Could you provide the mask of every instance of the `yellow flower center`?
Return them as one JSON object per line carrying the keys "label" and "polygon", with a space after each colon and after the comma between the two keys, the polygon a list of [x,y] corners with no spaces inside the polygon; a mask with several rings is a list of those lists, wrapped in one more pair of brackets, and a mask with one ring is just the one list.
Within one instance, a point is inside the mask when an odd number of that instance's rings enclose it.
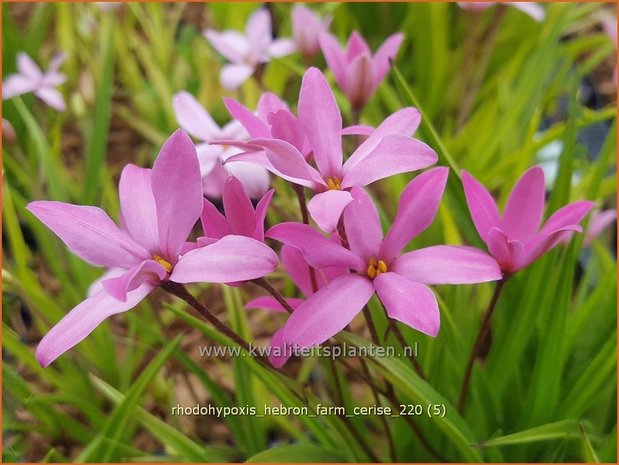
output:
{"label": "yellow flower center", "polygon": [[385,261],[376,259],[377,258],[372,257],[369,262],[367,270],[367,274],[370,279],[373,279],[380,274],[388,271],[387,265]]}
{"label": "yellow flower center", "polygon": [[327,178],[326,182],[329,189],[330,190],[341,190],[341,182],[338,177],[335,176]]}
{"label": "yellow flower center", "polygon": [[164,267],[167,273],[171,272],[173,268],[171,264],[160,256],[158,255],[153,255],[153,260],[157,262]]}

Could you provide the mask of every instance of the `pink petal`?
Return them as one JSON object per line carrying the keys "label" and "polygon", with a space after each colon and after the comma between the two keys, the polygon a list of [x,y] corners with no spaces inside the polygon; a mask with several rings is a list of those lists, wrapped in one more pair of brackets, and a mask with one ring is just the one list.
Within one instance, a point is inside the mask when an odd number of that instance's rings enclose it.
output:
{"label": "pink petal", "polygon": [[357,31],[353,31],[347,43],[346,58],[347,63],[349,64],[356,58],[360,55],[367,54],[365,55],[371,56],[371,51],[365,40],[363,38]]}
{"label": "pink petal", "polygon": [[371,197],[362,188],[352,188],[351,193],[354,200],[344,209],[344,222],[346,234],[350,248],[354,252],[358,255],[364,258],[366,262],[371,258],[377,258],[383,236],[379,214]]}
{"label": "pink petal", "polygon": [[255,228],[251,237],[261,242],[265,241],[264,240],[264,224],[266,217],[268,209],[270,205],[275,191],[272,189],[265,193],[256,206],[255,213]]}
{"label": "pink petal", "polygon": [[407,279],[395,273],[387,272],[378,275],[374,281],[377,294],[384,305],[390,318],[397,320],[416,330],[433,337],[437,336],[440,326],[440,312],[436,298],[430,288],[422,284]]}
{"label": "pink petal", "polygon": [[332,35],[326,32],[319,35],[319,43],[328,66],[333,73],[336,81],[341,88],[344,88],[346,79],[346,58],[344,53],[336,38]]}
{"label": "pink petal", "polygon": [[118,228],[105,212],[97,207],[81,206],[52,201],[36,201],[30,203],[26,208],[32,213],[59,237],[71,251],[87,262],[96,266],[129,268],[145,259],[150,259],[149,253]]}
{"label": "pink petal", "polygon": [[260,166],[253,163],[241,162],[237,162],[227,163],[227,160],[223,168],[228,172],[229,176],[233,176],[239,180],[250,198],[258,198],[269,189],[271,181],[268,171]]}
{"label": "pink petal", "polygon": [[224,98],[224,103],[230,115],[242,124],[252,138],[261,138],[270,137],[270,130],[266,123],[257,116],[246,107],[232,98]]}
{"label": "pink petal", "polygon": [[225,181],[229,176],[229,174],[223,166],[222,162],[218,160],[213,168],[202,180],[204,195],[210,198],[221,198]]}
{"label": "pink petal", "polygon": [[17,56],[17,60],[16,60],[18,72],[21,74],[30,78],[33,80],[38,80],[42,78],[43,74],[41,70],[37,64],[24,52],[20,52]]}
{"label": "pink petal", "polygon": [[2,98],[5,100],[27,93],[32,92],[37,88],[37,84],[30,78],[18,74],[14,74],[7,77],[7,78],[2,84]]}
{"label": "pink petal", "polygon": [[594,239],[600,235],[602,231],[612,224],[616,224],[617,214],[617,209],[610,209],[600,212],[598,212],[592,215],[591,219],[585,240],[585,245],[590,245]]}
{"label": "pink petal", "polygon": [[62,65],[66,60],[69,54],[62,52],[54,54],[50,62],[47,74],[46,75],[57,73]]}
{"label": "pink petal", "polygon": [[76,345],[89,335],[99,324],[112,315],[124,312],[134,307],[149,294],[154,287],[152,284],[146,283],[139,288],[129,293],[124,303],[110,296],[104,291],[100,291],[82,302],[75,307],[46,334],[37,347],[36,357],[41,366],[46,367],[62,354]]}
{"label": "pink petal", "polygon": [[35,95],[43,101],[49,106],[56,110],[61,112],[66,109],[66,105],[64,99],[62,95],[57,89],[50,87],[45,87],[34,91]]}
{"label": "pink petal", "polygon": [[572,225],[577,225],[584,217],[595,205],[593,202],[587,201],[576,201],[561,208],[550,216],[540,231],[538,236],[543,236]]}
{"label": "pink petal", "polygon": [[410,182],[401,194],[396,217],[381,246],[380,256],[388,262],[396,257],[407,245],[412,239],[429,227],[436,215],[444,192],[449,173],[449,169],[445,167],[437,167],[420,174]]}
{"label": "pink petal", "polygon": [[173,271],[170,280],[181,283],[202,282],[222,283],[252,280],[266,275],[274,270],[278,262],[277,255],[265,244],[244,236],[229,235],[210,245],[193,250],[182,256]]}
{"label": "pink petal", "polygon": [[[269,114],[274,113],[280,110],[288,110],[288,106],[285,102],[272,92],[264,92],[260,97],[257,106],[257,110],[258,118],[265,123],[268,119]],[[254,137],[264,137],[262,136],[251,136]]]}
{"label": "pink petal", "polygon": [[349,192],[336,190],[329,190],[322,193],[314,195],[308,203],[307,207],[311,217],[322,230],[330,233],[336,231],[341,214],[349,203],[353,201],[353,198]]}
{"label": "pink petal", "polygon": [[140,244],[151,254],[159,253],[159,242],[156,207],[151,185],[151,170],[128,164],[122,171],[119,184],[119,196],[123,221],[124,226],[136,243]]}
{"label": "pink petal", "polygon": [[228,221],[209,200],[204,199],[204,203],[201,217],[201,221],[205,237],[219,239],[227,235],[233,234]]}
{"label": "pink petal", "polygon": [[489,251],[495,258],[503,271],[510,273],[517,271],[524,266],[525,256],[525,251],[524,246],[519,240],[511,240],[504,232],[494,226],[487,234],[486,241]]}
{"label": "pink petal", "polygon": [[226,31],[221,33],[215,30],[207,29],[204,34],[206,38],[215,49],[222,55],[230,61],[234,63],[238,63],[242,62],[249,50],[247,39],[242,34],[237,31]]}
{"label": "pink petal", "polygon": [[[281,260],[289,276],[293,282],[301,291],[306,297],[314,293],[311,280],[310,271],[310,267],[306,262],[301,251],[298,249],[288,245],[284,244],[280,250]],[[317,288],[321,287],[318,283],[318,270],[314,270],[314,276],[316,277],[316,281]],[[325,283],[322,279],[320,284],[324,285]]]}
{"label": "pink petal", "polygon": [[128,293],[138,288],[147,282],[156,285],[165,278],[167,273],[164,267],[154,260],[147,260],[126,271],[123,275],[106,279],[102,282],[102,286],[109,295],[123,302],[127,300]]}
{"label": "pink petal", "polygon": [[268,121],[271,126],[271,136],[276,139],[284,140],[294,146],[306,158],[311,149],[307,140],[303,126],[299,120],[290,112],[286,110],[279,110],[268,115]]}
{"label": "pink petal", "polygon": [[123,275],[127,270],[123,268],[109,268],[104,271],[104,273],[92,282],[87,291],[87,297],[91,297],[95,294],[99,292],[104,290],[103,283],[105,280]]}
{"label": "pink petal", "polygon": [[41,82],[43,86],[49,87],[53,87],[58,86],[66,82],[67,78],[65,74],[54,72],[47,72],[43,77]]}
{"label": "pink petal", "polygon": [[370,133],[368,139],[363,142],[345,162],[343,167],[345,172],[350,170],[358,163],[369,155],[377,146],[382,141],[385,136],[392,135],[411,136],[417,129],[421,120],[420,112],[414,108],[409,107],[400,110],[387,117],[374,131]]}
{"label": "pink petal", "polygon": [[211,145],[207,143],[202,143],[195,146],[200,168],[201,177],[205,177],[208,175],[214,170],[216,166],[221,164],[221,156],[223,153],[223,149],[221,146]]}
{"label": "pink petal", "polygon": [[244,189],[240,181],[234,177],[229,177],[224,184],[223,197],[223,201],[226,217],[230,225],[233,234],[243,236],[252,237],[255,227],[254,209],[250,199]]}
{"label": "pink petal", "polygon": [[410,280],[424,284],[468,284],[499,280],[502,276],[499,266],[493,258],[480,250],[470,247],[442,245],[423,248],[409,252],[397,258],[393,263],[390,270],[401,275]]}
{"label": "pink petal", "polygon": [[152,190],[156,204],[160,249],[167,259],[175,261],[183,245],[201,214],[203,206],[202,187],[202,182],[198,160],[195,148],[189,136],[183,130],[178,130],[170,136],[161,149],[152,169]]}
{"label": "pink petal", "polygon": [[470,213],[477,230],[483,241],[487,243],[487,236],[491,228],[499,226],[500,221],[497,206],[491,195],[481,183],[480,183],[467,172],[462,170],[462,181],[467,202]]}
{"label": "pink petal", "polygon": [[220,131],[219,127],[205,109],[192,95],[187,92],[178,92],[173,99],[173,107],[175,115],[180,127],[196,138],[203,141],[207,141],[216,136]]}
{"label": "pink petal", "polygon": [[274,239],[291,246],[297,248],[302,252],[305,259],[308,264],[316,268],[321,269],[331,267],[339,267],[358,270],[357,271],[365,270],[365,263],[360,257],[349,250],[331,241],[323,236],[310,226],[305,224],[288,222],[289,223],[281,223],[273,227],[267,232],[266,237]]}
{"label": "pink petal", "polygon": [[352,106],[358,108],[362,108],[372,95],[374,90],[374,85],[375,79],[374,72],[370,55],[366,54],[356,56],[346,69],[346,82],[344,90]]}
{"label": "pink petal", "polygon": [[227,64],[222,67],[220,75],[220,82],[224,88],[232,90],[236,89],[252,76],[256,67],[245,64]]}
{"label": "pink petal", "polygon": [[545,17],[545,11],[543,7],[537,3],[533,2],[506,2],[510,5],[526,14],[536,21],[539,22],[543,21]]}
{"label": "pink petal", "polygon": [[290,357],[289,350],[287,349],[282,336],[283,332],[283,328],[280,328],[273,336],[270,343],[270,351],[269,360],[272,365],[277,368],[281,368],[288,360]]}
{"label": "pink petal", "polygon": [[501,222],[501,229],[512,239],[518,240],[524,243],[528,242],[538,231],[542,218],[545,202],[545,183],[543,170],[539,166],[535,166],[524,173],[518,181],[511,193],[507,202]]}
{"label": "pink petal", "polygon": [[300,92],[298,108],[299,120],[303,125],[314,154],[314,159],[320,172],[323,177],[339,176],[342,164],[342,147],[341,142],[342,120],[341,115],[333,94],[323,74],[316,68],[310,68],[304,74]]}
{"label": "pink petal", "polygon": [[396,33],[387,38],[387,39],[376,52],[372,59],[372,63],[374,70],[374,88],[377,88],[389,71],[391,67],[390,61],[395,59],[405,35],[401,33]]}
{"label": "pink petal", "polygon": [[[245,309],[264,309],[282,313],[287,313],[287,311],[274,297],[266,296],[262,296],[264,297],[259,297],[252,300],[245,305]],[[286,302],[294,309],[300,305],[305,299],[293,298],[285,298]]]}
{"label": "pink petal", "polygon": [[272,41],[272,31],[270,14],[266,8],[258,8],[250,16],[246,25],[245,33],[250,49],[261,53]]}
{"label": "pink petal", "polygon": [[381,179],[397,174],[408,172],[425,168],[437,162],[438,158],[434,150],[419,140],[404,136],[396,135],[391,135],[386,137],[362,160],[349,169],[342,180],[342,188],[347,188],[355,186],[364,186]]}
{"label": "pink petal", "polygon": [[268,47],[267,52],[269,56],[277,58],[286,56],[291,54],[296,51],[296,46],[293,40],[289,39],[277,39],[272,42]]}
{"label": "pink petal", "polygon": [[576,232],[582,232],[581,226],[577,225],[569,225],[544,235],[539,235],[525,247],[525,252],[523,257],[519,260],[515,261],[512,272],[517,271],[531,264],[544,254],[553,248],[563,240],[566,234]]}
{"label": "pink petal", "polygon": [[356,135],[369,136],[376,130],[372,126],[366,125],[354,125],[346,127],[342,131],[342,135]]}
{"label": "pink petal", "polygon": [[295,345],[301,348],[308,347],[323,343],[343,329],[359,312],[372,296],[374,292],[374,287],[368,279],[355,274],[345,274],[332,281],[297,307],[288,320],[283,329],[282,339],[286,343]]}
{"label": "pink petal", "polygon": [[252,139],[251,143],[262,147],[265,151],[268,159],[274,168],[282,174],[290,178],[306,180],[313,189],[317,185],[326,185],[318,172],[310,165],[307,162],[301,153],[293,146],[286,141],[273,139]]}

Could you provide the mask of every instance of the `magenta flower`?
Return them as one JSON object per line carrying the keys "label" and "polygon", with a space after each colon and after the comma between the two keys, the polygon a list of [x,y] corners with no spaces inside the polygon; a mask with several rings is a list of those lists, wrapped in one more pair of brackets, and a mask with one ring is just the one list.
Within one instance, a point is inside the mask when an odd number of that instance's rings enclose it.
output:
{"label": "magenta flower", "polygon": [[215,198],[221,197],[224,183],[230,175],[237,177],[245,187],[252,198],[258,198],[267,191],[270,185],[270,178],[268,172],[263,168],[254,164],[245,162],[232,163],[224,165],[225,160],[241,151],[235,148],[209,144],[208,141],[215,139],[223,139],[242,140],[247,139],[248,135],[241,124],[234,120],[222,127],[218,126],[205,108],[190,94],[186,92],[178,92],[173,99],[173,108],[180,127],[201,142],[195,146],[200,164],[200,169],[203,179],[203,187],[205,195]]}
{"label": "magenta flower", "polygon": [[205,37],[218,52],[231,62],[222,68],[220,76],[220,81],[223,86],[229,89],[235,89],[245,82],[255,71],[260,65],[269,62],[272,58],[281,57],[293,53],[295,49],[293,40],[287,39],[280,39],[274,40],[272,36],[271,21],[269,13],[266,9],[260,8],[251,15],[246,26],[245,34],[232,30],[220,32],[208,28],[204,33]]}
{"label": "magenta flower", "polygon": [[[354,152],[347,161],[343,163],[342,142],[342,118],[334,97],[325,78],[317,68],[310,68],[304,75],[299,98],[298,110],[300,123],[309,143],[317,169],[311,165],[297,147],[286,140],[264,137],[251,139],[245,143],[236,143],[232,141],[219,141],[219,143],[234,144],[250,152],[264,150],[266,157],[250,155],[238,155],[231,158],[252,161],[261,165],[290,182],[312,189],[316,194],[307,205],[313,219],[324,231],[331,232],[335,230],[342,211],[353,199],[350,190],[356,186],[365,186],[380,179],[396,174],[426,168],[438,160],[436,153],[424,143],[410,136],[417,128],[420,122],[419,112],[412,108],[405,108],[388,117]],[[280,111],[277,115],[286,114]]]}
{"label": "magenta flower", "polygon": [[240,181],[236,178],[231,176],[225,182],[222,197],[225,215],[221,214],[215,206],[209,200],[205,199],[201,216],[201,220],[205,238],[212,239],[219,239],[231,235],[250,237],[260,242],[264,242],[264,223],[268,209],[274,193],[272,189],[265,193],[254,208],[249,197]]}
{"label": "magenta flower", "polygon": [[344,210],[344,223],[350,250],[329,240],[307,225],[296,223],[283,223],[275,226],[267,232],[267,236],[299,249],[308,263],[315,268],[340,267],[355,271],[337,277],[297,307],[288,320],[281,333],[281,343],[306,348],[324,342],[348,325],[376,292],[389,316],[415,329],[431,336],[436,336],[440,326],[439,308],[435,296],[427,285],[477,283],[501,279],[501,272],[495,260],[484,252],[468,247],[442,245],[424,248],[401,254],[402,249],[416,236],[427,228],[434,219],[446,184],[449,169],[439,166],[416,177],[402,193],[397,214],[392,226],[384,238],[378,213],[372,201],[362,188],[353,189],[354,201]]}
{"label": "magenta flower", "polygon": [[[511,6],[521,11],[529,16],[536,21],[540,22],[545,19],[545,12],[543,7],[534,2],[504,2],[505,5]],[[474,11],[483,11],[497,4],[497,2],[458,2],[458,5],[463,9]]]}
{"label": "magenta flower", "polygon": [[195,149],[188,135],[179,130],[173,134],[163,146],[152,170],[129,165],[123,169],[119,185],[119,195],[124,229],[118,228],[105,212],[96,207],[82,206],[50,201],[36,201],[29,204],[28,209],[49,228],[62,239],[72,252],[92,265],[105,267],[113,270],[106,279],[91,289],[94,293],[68,313],[41,341],[37,349],[37,358],[41,365],[46,366],[86,337],[106,318],[133,308],[161,283],[170,280],[178,283],[205,282],[223,283],[259,278],[272,271],[277,264],[277,255],[264,244],[254,239],[234,235],[225,237],[207,246],[192,250],[181,256],[181,251],[203,208],[201,177]]}
{"label": "magenta flower", "polygon": [[66,81],[66,76],[58,71],[60,67],[67,57],[63,54],[58,54],[50,62],[49,70],[44,74],[40,68],[27,54],[22,52],[17,55],[17,65],[18,73],[10,75],[5,80],[2,85],[2,96],[3,100],[9,99],[13,97],[32,92],[40,99],[48,105],[58,111],[64,111],[66,107],[62,94],[55,88]]}
{"label": "magenta flower", "polygon": [[359,109],[363,107],[379,86],[387,74],[390,68],[390,60],[395,58],[404,38],[402,32],[390,35],[373,56],[365,40],[356,31],[350,36],[345,52],[340,46],[337,40],[333,35],[326,33],[320,35],[320,43],[324,57],[340,88],[345,94],[353,107]]}
{"label": "magenta flower", "polygon": [[578,224],[593,206],[593,202],[585,201],[574,202],[560,209],[550,216],[540,230],[545,204],[545,180],[543,170],[538,165],[523,174],[511,192],[502,216],[499,215],[497,205],[488,191],[466,171],[461,172],[464,190],[471,215],[479,235],[486,244],[490,252],[496,259],[504,273],[512,274],[528,266],[561,241],[567,231],[581,232],[583,228]]}
{"label": "magenta flower", "polygon": [[306,61],[310,61],[317,54],[320,49],[319,37],[321,33],[327,33],[332,20],[333,19],[329,16],[322,19],[310,9],[301,4],[295,4],[292,10],[292,26],[293,36],[296,46]]}

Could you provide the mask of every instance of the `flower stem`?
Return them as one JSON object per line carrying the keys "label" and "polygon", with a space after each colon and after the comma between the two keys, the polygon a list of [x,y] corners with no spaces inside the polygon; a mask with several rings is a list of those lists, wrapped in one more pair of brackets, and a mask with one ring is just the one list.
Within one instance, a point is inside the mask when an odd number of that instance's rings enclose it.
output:
{"label": "flower stem", "polygon": [[[298,198],[303,224],[309,225],[309,214],[306,200],[305,196],[304,187],[296,184],[292,184],[293,188]],[[308,265],[309,269],[311,287],[313,292],[317,292],[318,288],[316,276],[316,271],[313,267]]]}
{"label": "flower stem", "polygon": [[259,278],[249,281],[261,287],[271,294],[289,314],[292,314],[294,310],[289,304],[283,296],[272,286],[266,278],[262,277],[263,278]]}
{"label": "flower stem", "polygon": [[249,344],[243,338],[222,322],[205,306],[194,297],[187,290],[182,284],[169,281],[165,281],[159,286],[164,290],[186,302],[206,319],[220,332],[232,340],[247,351],[251,353]]}
{"label": "flower stem", "polygon": [[466,402],[474,363],[476,356],[479,352],[482,344],[490,328],[491,319],[503,288],[507,278],[505,277],[497,282],[492,297],[483,317],[482,323],[468,360],[462,384],[460,391],[460,395],[458,405],[458,411],[463,412]]}

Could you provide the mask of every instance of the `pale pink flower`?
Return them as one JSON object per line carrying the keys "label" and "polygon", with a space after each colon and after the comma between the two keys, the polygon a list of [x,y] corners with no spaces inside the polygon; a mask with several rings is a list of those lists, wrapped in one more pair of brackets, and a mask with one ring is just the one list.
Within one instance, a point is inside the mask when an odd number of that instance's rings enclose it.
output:
{"label": "pale pink flower", "polygon": [[292,27],[293,37],[297,49],[308,62],[320,51],[320,45],[319,38],[320,34],[328,32],[332,19],[330,16],[321,19],[317,14],[307,7],[301,4],[295,4],[292,10]]}
{"label": "pale pink flower", "polygon": [[229,30],[221,32],[211,29],[205,30],[204,35],[214,48],[230,62],[221,69],[220,81],[223,86],[229,89],[235,89],[245,82],[256,70],[258,66],[268,62],[273,58],[281,57],[293,53],[295,49],[294,42],[289,39],[273,39],[269,12],[263,8],[258,8],[250,17],[247,23],[245,33],[234,30]]}
{"label": "pale pink flower", "polygon": [[66,76],[58,71],[65,59],[67,55],[61,54],[56,55],[51,61],[48,71],[44,73],[41,69],[27,54],[22,52],[17,55],[17,65],[18,73],[10,75],[3,81],[2,88],[2,96],[3,100],[28,93],[33,93],[48,105],[58,111],[64,111],[66,107],[62,94],[55,88],[66,81]]}
{"label": "pale pink flower", "polygon": [[347,44],[346,50],[343,50],[335,37],[327,33],[322,33],[319,38],[322,51],[328,65],[332,72],[339,87],[343,91],[354,108],[361,109],[377,89],[391,68],[390,60],[394,60],[405,36],[401,33],[390,35],[374,54],[360,34],[355,31],[350,37]]}
{"label": "pale pink flower", "polygon": [[215,139],[222,139],[245,140],[249,135],[238,121],[233,120],[222,127],[218,126],[205,108],[190,94],[186,92],[180,92],[173,97],[173,107],[179,126],[200,142],[196,146],[203,182],[204,193],[210,197],[217,198],[221,197],[223,186],[227,178],[231,175],[238,178],[252,198],[258,198],[267,191],[270,185],[270,177],[266,169],[251,163],[241,162],[224,164],[228,158],[241,152],[238,148],[215,145],[209,145],[209,141]]}

